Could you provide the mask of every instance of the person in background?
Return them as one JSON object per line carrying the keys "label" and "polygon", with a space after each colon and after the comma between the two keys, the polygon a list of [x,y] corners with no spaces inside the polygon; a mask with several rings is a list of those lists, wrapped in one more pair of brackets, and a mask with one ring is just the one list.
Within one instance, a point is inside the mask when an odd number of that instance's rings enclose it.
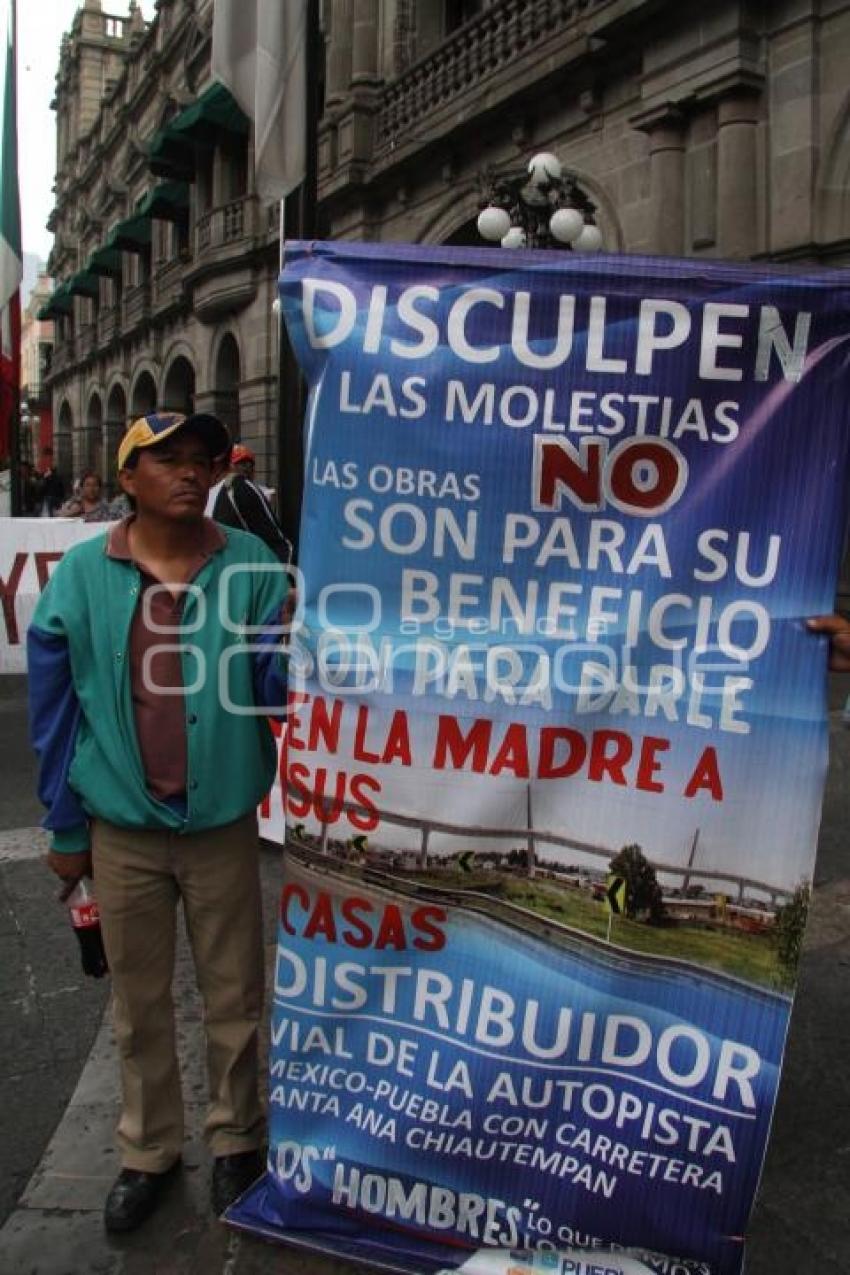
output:
{"label": "person in background", "polygon": [[110,503],[104,495],[100,476],[93,471],[87,471],[82,476],[79,483],[79,492],[64,503],[57,512],[56,517],[79,518],[86,522],[111,521],[114,517],[110,510]]}
{"label": "person in background", "polygon": [[254,483],[263,494],[270,505],[274,508],[274,501],[275,493],[274,489],[263,485],[255,480],[255,465],[256,461],[254,452],[250,448],[238,442],[233,448],[231,456],[231,465],[234,470],[250,481]]}
{"label": "person in background", "polygon": [[110,520],[119,520],[128,517],[132,512],[132,508],[129,500],[126,494],[120,490],[111,500],[109,504],[109,516]]}
{"label": "person in background", "polygon": [[40,516],[45,517],[52,517],[63,503],[65,496],[65,486],[62,477],[54,467],[52,449],[48,447],[43,449],[41,456],[41,468],[37,478],[40,506]]}
{"label": "person in background", "polygon": [[38,514],[40,506],[40,485],[32,464],[28,461],[21,461],[19,468],[18,478],[20,495],[20,516],[27,517],[33,517]]}
{"label": "person in background", "polygon": [[207,515],[225,526],[238,527],[259,537],[283,564],[289,564],[292,556],[292,545],[284,534],[263,489],[245,474],[246,467],[253,475],[254,463],[253,452],[238,443],[231,451],[228,466],[223,476],[211,487],[206,509]]}
{"label": "person in background", "polygon": [[[273,781],[278,757],[267,713],[284,714],[287,656],[281,640],[290,617],[287,575],[256,536],[218,526],[203,515],[214,464],[231,449],[227,429],[214,415],[154,412],[132,423],[118,449],[119,482],[135,510],[129,518],[66,551],[41,596],[28,632],[31,737],[39,759],[39,789],[52,839],[47,865],[68,884],[93,875],[109,969],[122,1081],[122,1107],[117,1132],[122,1168],[104,1203],[106,1231],[130,1232],[149,1216],[180,1163],[185,1127],[172,1000],[176,907],[181,902],[204,1007],[209,1093],[205,1133],[213,1154],[212,1203],[218,1215],[261,1174],[265,1123],[258,1091],[258,1040],[264,977],[257,807]],[[238,627],[245,622],[256,635],[247,649],[240,645]]]}

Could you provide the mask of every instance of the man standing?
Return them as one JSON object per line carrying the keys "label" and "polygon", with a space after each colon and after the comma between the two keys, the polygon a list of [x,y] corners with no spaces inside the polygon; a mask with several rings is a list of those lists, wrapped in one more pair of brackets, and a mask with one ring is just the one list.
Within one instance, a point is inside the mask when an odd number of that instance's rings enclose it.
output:
{"label": "man standing", "polygon": [[32,465],[29,461],[24,460],[20,462],[18,474],[20,517],[32,517],[37,515],[39,511],[39,484]]}
{"label": "man standing", "polygon": [[275,492],[273,488],[266,487],[257,481],[255,475],[256,458],[254,452],[244,444],[239,443],[234,445],[231,456],[231,467],[258,487],[270,505],[274,506]]}
{"label": "man standing", "polygon": [[264,489],[253,480],[254,466],[254,454],[245,446],[237,443],[230,454],[228,470],[222,478],[211,487],[206,510],[209,517],[226,526],[239,527],[259,537],[282,563],[289,564],[292,556],[292,546],[280,526]]}
{"label": "man standing", "polygon": [[28,636],[32,733],[40,764],[40,793],[54,839],[48,865],[66,882],[93,873],[113,986],[114,1019],[122,1072],[122,1109],[117,1132],[123,1167],[105,1202],[106,1230],[130,1231],[148,1216],[181,1157],[183,1109],[175,1044],[172,993],[176,902],[181,898],[205,1013],[209,1090],[205,1132],[214,1156],[212,1199],[219,1213],[260,1174],[264,1122],[258,1095],[257,1032],[264,998],[256,806],[270,786],[276,763],[275,742],[263,710],[283,712],[286,668],[280,640],[288,588],[284,572],[259,540],[240,531],[220,529],[203,515],[214,462],[229,450],[229,435],[217,417],[159,412],[140,418],[128,429],[118,452],[119,481],[135,512],[104,535],[75,546],[64,556],[40,600]]}
{"label": "man standing", "polygon": [[38,490],[41,503],[41,517],[52,517],[63,502],[65,494],[64,480],[54,466],[52,448],[45,447],[41,455],[41,468],[38,478]]}

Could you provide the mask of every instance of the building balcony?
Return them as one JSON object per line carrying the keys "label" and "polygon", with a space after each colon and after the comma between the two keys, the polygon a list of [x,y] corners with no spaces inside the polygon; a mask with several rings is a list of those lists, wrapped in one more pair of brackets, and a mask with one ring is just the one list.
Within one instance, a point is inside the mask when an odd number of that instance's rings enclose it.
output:
{"label": "building balcony", "polygon": [[151,281],[151,309],[154,316],[163,314],[178,307],[183,303],[185,295],[184,286],[184,277],[187,270],[187,263],[178,259],[158,262]]}
{"label": "building balcony", "polygon": [[511,97],[539,87],[541,80],[556,78],[569,64],[586,55],[591,45],[592,28],[604,21],[604,10],[612,8],[612,0],[497,0],[385,88],[381,94],[372,160],[383,167],[424,146],[430,136],[439,137],[457,122],[476,120],[479,128],[482,112],[501,106]]}
{"label": "building balcony", "polygon": [[213,209],[198,218],[195,229],[196,257],[194,267],[189,277],[193,286],[193,309],[202,321],[214,321],[227,312],[237,311],[249,303],[257,292],[253,258],[255,249],[268,240],[268,218],[255,196],[244,196]]}
{"label": "building balcony", "polygon": [[99,348],[108,346],[120,332],[120,314],[118,305],[108,307],[101,307],[98,317],[97,331]]}
{"label": "building balcony", "polygon": [[122,330],[126,332],[138,326],[150,317],[150,282],[146,280],[139,284],[126,290],[123,302],[123,319]]}
{"label": "building balcony", "polygon": [[267,220],[266,233],[269,239],[274,240],[279,240],[281,231],[281,210],[279,202],[271,205],[267,209]]}
{"label": "building balcony", "polygon": [[59,374],[68,369],[74,359],[74,344],[73,339],[60,342],[55,342],[50,374],[51,380]]}
{"label": "building balcony", "polygon": [[97,345],[98,329],[95,323],[83,325],[79,330],[76,341],[76,357],[80,360],[84,360],[93,356],[96,350]]}
{"label": "building balcony", "polygon": [[230,256],[252,246],[259,229],[259,205],[255,196],[243,196],[213,209],[199,217],[196,224],[196,254],[209,260],[211,256]]}

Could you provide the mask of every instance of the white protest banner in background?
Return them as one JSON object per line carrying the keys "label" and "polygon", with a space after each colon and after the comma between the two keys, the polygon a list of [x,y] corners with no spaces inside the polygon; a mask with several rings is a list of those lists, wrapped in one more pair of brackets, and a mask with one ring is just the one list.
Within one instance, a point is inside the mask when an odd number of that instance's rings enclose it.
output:
{"label": "white protest banner in background", "polygon": [[86,523],[76,519],[0,518],[0,674],[21,674],[26,672],[26,633],[38,600],[56,564],[68,548],[94,535],[103,534],[106,523]]}

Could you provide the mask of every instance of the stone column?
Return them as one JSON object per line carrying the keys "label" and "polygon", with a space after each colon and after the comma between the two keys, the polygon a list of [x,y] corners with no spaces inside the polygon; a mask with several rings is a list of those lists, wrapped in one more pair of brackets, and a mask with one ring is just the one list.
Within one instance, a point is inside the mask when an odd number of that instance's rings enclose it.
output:
{"label": "stone column", "polygon": [[758,98],[753,92],[739,91],[718,101],[718,179],[717,200],[718,252],[721,257],[750,259],[758,251],[759,241],[757,218],[757,138]]}
{"label": "stone column", "polygon": [[354,20],[354,0],[332,0],[329,10],[330,17],[327,59],[326,109],[336,106],[347,96],[352,76],[352,32]]}
{"label": "stone column", "polygon": [[[360,180],[373,155],[376,115],[379,105],[378,74],[378,0],[353,0],[351,12],[351,75],[347,99],[338,109],[336,136],[336,158],[337,166],[345,180]],[[358,166],[356,175],[352,166]]]}
{"label": "stone column", "polygon": [[378,0],[353,0],[352,81],[352,86],[363,84],[373,85],[376,81],[378,69]]}
{"label": "stone column", "polygon": [[647,126],[650,155],[651,207],[653,251],[661,255],[680,256],[684,254],[685,198],[685,153],[686,121],[680,112],[671,110]]}

